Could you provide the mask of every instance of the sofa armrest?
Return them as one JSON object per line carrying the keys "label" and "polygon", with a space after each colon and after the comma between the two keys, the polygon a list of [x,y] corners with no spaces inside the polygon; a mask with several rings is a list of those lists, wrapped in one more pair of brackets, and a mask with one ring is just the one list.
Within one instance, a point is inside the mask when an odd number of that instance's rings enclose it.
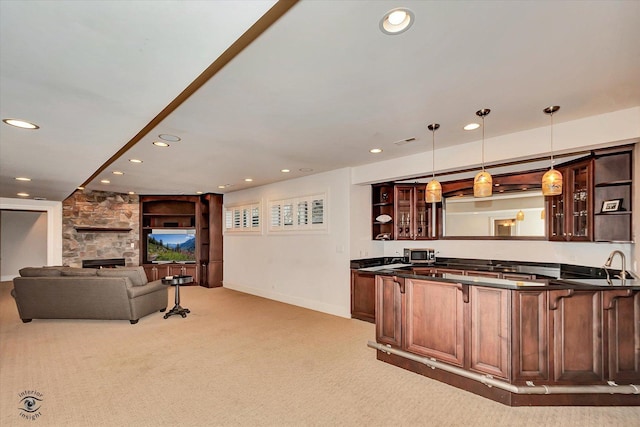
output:
{"label": "sofa armrest", "polygon": [[127,289],[128,297],[131,299],[157,291],[167,287],[167,285],[163,285],[161,280],[151,281],[144,285],[140,286],[133,286],[129,284],[131,283],[127,278]]}

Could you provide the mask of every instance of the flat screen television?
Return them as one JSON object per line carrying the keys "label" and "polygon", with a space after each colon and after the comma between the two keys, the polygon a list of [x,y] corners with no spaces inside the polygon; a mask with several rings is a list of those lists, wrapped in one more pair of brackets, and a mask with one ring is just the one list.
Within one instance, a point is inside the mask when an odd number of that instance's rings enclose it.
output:
{"label": "flat screen television", "polygon": [[184,263],[195,263],[195,259],[196,237],[194,229],[154,229],[147,236],[147,242],[146,261],[150,263],[167,263],[171,262]]}

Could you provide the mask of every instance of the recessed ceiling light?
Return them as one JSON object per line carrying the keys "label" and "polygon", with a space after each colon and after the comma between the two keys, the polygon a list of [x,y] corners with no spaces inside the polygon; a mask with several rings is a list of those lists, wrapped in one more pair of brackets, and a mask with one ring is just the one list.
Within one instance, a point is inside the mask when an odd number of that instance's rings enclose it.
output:
{"label": "recessed ceiling light", "polygon": [[78,186],[77,189],[78,190],[83,190],[86,188],[82,186]]}
{"label": "recessed ceiling light", "polygon": [[377,154],[382,152],[383,150],[379,148],[374,148],[369,150],[371,152],[369,153]]}
{"label": "recessed ceiling light", "polygon": [[480,124],[476,123],[469,123],[463,127],[463,129],[468,131],[478,129],[480,126]]}
{"label": "recessed ceiling light", "polygon": [[218,187],[218,189],[222,189],[226,188],[226,185],[218,185],[217,189]]}
{"label": "recessed ceiling light", "polygon": [[395,35],[400,34],[408,30],[411,26],[415,18],[413,12],[405,8],[397,8],[391,10],[384,15],[379,24],[380,30],[384,33],[390,35]]}
{"label": "recessed ceiling light", "polygon": [[23,120],[18,119],[14,119],[8,118],[10,119],[3,119],[2,121],[7,124],[12,126],[21,128],[26,129],[39,129],[39,126],[38,126],[34,124]]}
{"label": "recessed ceiling light", "polygon": [[291,171],[288,169],[281,169],[281,172],[284,173],[288,173]]}
{"label": "recessed ceiling light", "polygon": [[31,179],[26,177],[16,177],[15,180],[22,181],[31,181]]}
{"label": "recessed ceiling light", "polygon": [[153,145],[160,147],[169,147],[169,144],[165,142],[159,141],[155,141],[154,140]]}
{"label": "recessed ceiling light", "polygon": [[128,194],[131,195],[135,195],[135,192],[133,191],[129,191]]}
{"label": "recessed ceiling light", "polygon": [[245,178],[244,181],[247,182],[251,182],[254,180],[251,178]]}
{"label": "recessed ceiling light", "polygon": [[129,159],[130,162],[135,163],[143,163],[143,161],[138,159]]}
{"label": "recessed ceiling light", "polygon": [[106,184],[110,184],[110,181],[106,179],[104,179],[100,181],[101,183]]}
{"label": "recessed ceiling light", "polygon": [[203,192],[201,191],[196,191],[196,194],[203,194]]}
{"label": "recessed ceiling light", "polygon": [[181,141],[181,138],[177,136],[168,134],[160,134],[159,137],[160,139],[171,142],[177,142]]}
{"label": "recessed ceiling light", "polygon": [[16,196],[25,197],[29,197],[29,194],[27,193],[21,192],[16,194],[18,195]]}
{"label": "recessed ceiling light", "polygon": [[124,172],[116,170],[112,172],[112,174],[117,175],[124,175]]}

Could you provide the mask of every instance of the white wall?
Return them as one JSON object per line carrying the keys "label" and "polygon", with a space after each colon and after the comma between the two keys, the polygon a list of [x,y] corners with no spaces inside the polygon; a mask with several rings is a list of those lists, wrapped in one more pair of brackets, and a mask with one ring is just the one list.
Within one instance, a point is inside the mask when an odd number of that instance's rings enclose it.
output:
{"label": "white wall", "polygon": [[[34,211],[39,212],[46,212],[46,262],[42,263],[48,265],[62,265],[62,202],[29,200],[8,198],[0,198],[0,210]],[[17,269],[13,272],[2,272],[2,280],[10,280],[4,277],[8,277],[12,278],[18,275]],[[18,244],[22,244],[21,237]]]}
{"label": "white wall", "polygon": [[[483,258],[521,261],[554,262],[590,266],[602,266],[611,251],[618,249],[627,254],[627,267],[638,273],[640,265],[639,252],[633,244],[575,242],[463,240],[444,240],[409,242],[395,241],[379,242],[371,241],[367,244],[362,230],[353,228],[351,239],[358,247],[358,251],[377,253],[382,244],[384,256],[399,256],[405,247],[431,247],[436,249],[440,257]],[[554,124],[554,146],[557,151],[565,153],[640,141],[640,107],[633,108],[579,120]],[[431,153],[420,154],[352,168],[352,182],[370,192],[370,183],[380,182],[429,174],[427,167],[431,165]],[[539,142],[548,140],[548,126],[485,140],[487,163],[547,155],[548,145]],[[448,171],[479,166],[480,141],[445,149],[436,150],[436,172]],[[634,211],[632,220],[634,241],[640,236],[640,195],[638,191],[640,180],[640,147],[636,146],[635,152],[633,201]],[[370,201],[367,205],[361,204],[365,197],[360,197],[358,204],[352,204],[352,216],[365,218],[371,216]],[[352,190],[353,194],[359,194],[360,190]],[[371,238],[371,230],[367,237]]]}
{"label": "white wall", "polygon": [[1,260],[0,267],[0,280],[5,281],[10,280],[19,275],[19,269],[28,266],[42,266],[47,264],[47,212],[1,210],[0,215],[0,256]]}
{"label": "white wall", "polygon": [[[344,317],[350,317],[350,272],[349,268],[350,254],[350,169],[338,170],[241,191],[225,194],[224,201],[225,206],[257,202],[262,202],[263,232],[256,235],[240,235],[229,233],[224,234],[224,287]],[[328,228],[326,232],[299,234],[276,234],[267,232],[266,225],[268,218],[266,208],[269,200],[312,195],[318,193],[327,193]],[[371,221],[366,217],[365,222]]]}

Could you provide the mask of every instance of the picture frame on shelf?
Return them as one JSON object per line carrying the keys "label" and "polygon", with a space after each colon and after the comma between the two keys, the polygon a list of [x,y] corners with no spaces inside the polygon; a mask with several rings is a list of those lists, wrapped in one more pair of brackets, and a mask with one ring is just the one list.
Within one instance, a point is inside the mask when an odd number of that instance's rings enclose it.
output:
{"label": "picture frame on shelf", "polygon": [[623,210],[622,205],[622,203],[623,199],[610,199],[612,200],[607,200],[603,201],[601,211],[603,213],[610,212],[614,212]]}

